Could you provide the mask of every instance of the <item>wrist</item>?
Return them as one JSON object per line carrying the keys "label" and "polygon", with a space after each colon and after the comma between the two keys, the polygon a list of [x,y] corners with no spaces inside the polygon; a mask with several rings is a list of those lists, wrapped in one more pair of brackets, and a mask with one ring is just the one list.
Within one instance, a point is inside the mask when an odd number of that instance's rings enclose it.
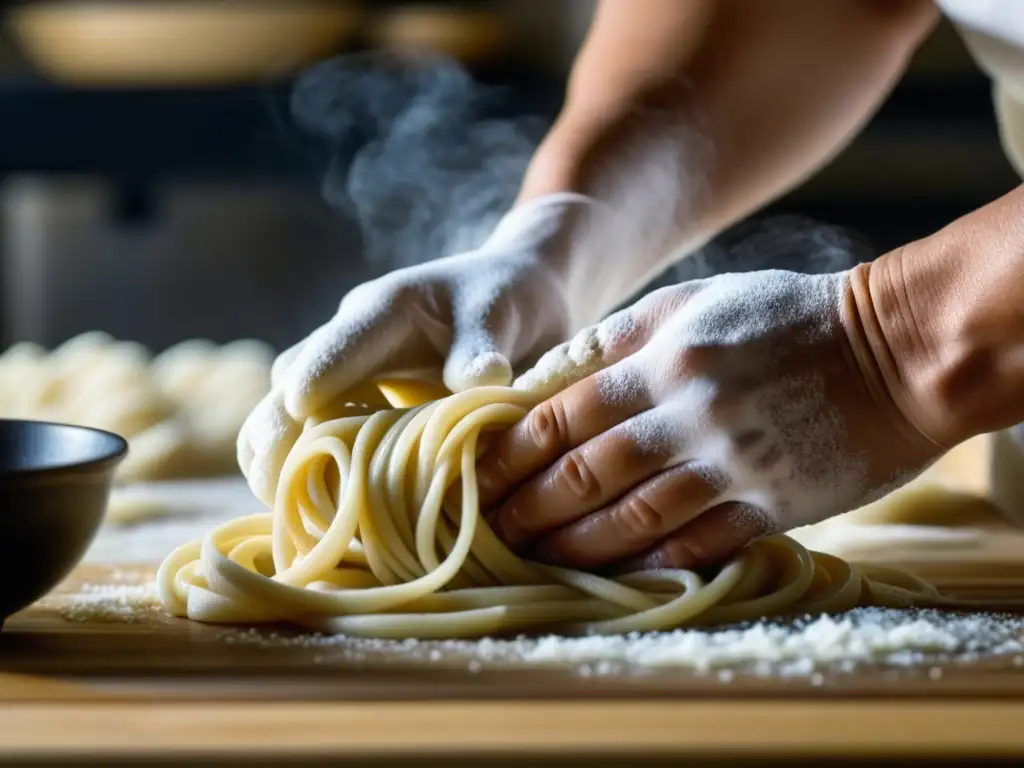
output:
{"label": "wrist", "polygon": [[848,271],[843,294],[842,323],[855,358],[871,396],[897,425],[904,425],[907,432],[943,447],[955,443],[945,413],[935,407],[942,374],[928,334],[919,327],[920,310],[915,310],[903,268],[907,259],[903,248]]}
{"label": "wrist", "polygon": [[533,254],[543,263],[561,276],[567,274],[572,256],[574,244],[583,238],[583,225],[592,218],[592,212],[599,203],[586,195],[572,192],[558,192],[534,198],[516,205],[503,216],[486,242],[485,248],[507,248],[513,246]]}
{"label": "wrist", "polygon": [[573,235],[557,257],[567,279],[590,316],[582,322],[587,325],[631,296],[680,257],[701,247],[715,232],[708,226],[706,176],[710,161],[709,145],[680,97],[674,102],[638,96],[608,104],[569,104],[535,154],[522,184],[515,208],[523,208],[567,194],[581,196],[590,201],[587,212],[569,224]]}
{"label": "wrist", "polygon": [[855,348],[861,349],[862,368],[874,376],[908,424],[941,447],[950,448],[974,436],[1009,426],[1022,419],[1020,371],[1010,371],[1006,363],[1018,328],[999,315],[1014,312],[1014,299],[999,301],[1000,284],[1020,285],[1024,263],[1015,255],[1016,268],[1008,270],[1000,266],[1000,234],[982,209],[928,238],[910,244],[850,271],[847,331]]}
{"label": "wrist", "polygon": [[602,315],[625,297],[621,295],[622,284],[608,278],[616,266],[621,265],[620,252],[608,229],[613,212],[609,206],[593,198],[573,192],[559,192],[528,200],[515,206],[502,218],[484,247],[489,250],[514,250],[530,258],[542,269],[549,270],[559,284],[569,311],[570,325],[574,330],[597,321]]}

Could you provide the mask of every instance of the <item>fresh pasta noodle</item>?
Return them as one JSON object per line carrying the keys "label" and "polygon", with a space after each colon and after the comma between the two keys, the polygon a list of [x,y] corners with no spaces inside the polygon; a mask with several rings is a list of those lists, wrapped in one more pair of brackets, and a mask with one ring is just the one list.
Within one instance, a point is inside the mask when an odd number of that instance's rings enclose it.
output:
{"label": "fresh pasta noodle", "polygon": [[506,387],[483,387],[437,399],[437,387],[393,380],[377,384],[389,405],[367,405],[376,397],[359,398],[331,418],[310,418],[283,466],[272,511],[235,519],[172,551],[157,572],[157,590],[162,603],[172,614],[207,623],[246,624],[289,622],[319,631],[380,638],[467,638],[542,629],[567,634],[608,634],[738,622],[772,615],[836,612],[864,604],[899,606],[942,601],[934,587],[906,573],[883,568],[854,566],[834,556],[811,552],[787,536],[774,536],[752,544],[710,578],[688,570],[653,570],[611,578],[524,561],[507,549],[489,528],[480,513],[475,465],[487,431],[511,425],[539,400],[538,395]]}

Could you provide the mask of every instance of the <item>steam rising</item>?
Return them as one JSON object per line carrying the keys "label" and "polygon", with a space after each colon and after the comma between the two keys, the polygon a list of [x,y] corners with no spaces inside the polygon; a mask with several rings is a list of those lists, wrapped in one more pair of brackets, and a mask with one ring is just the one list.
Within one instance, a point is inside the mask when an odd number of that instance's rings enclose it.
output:
{"label": "steam rising", "polygon": [[787,215],[750,219],[732,228],[707,245],[698,253],[676,265],[672,272],[672,282],[704,278],[724,273],[748,272],[770,269],[779,269],[810,274],[825,274],[849,269],[876,256],[874,249],[862,236],[846,228],[823,224],[807,217]]}
{"label": "steam rising", "polygon": [[331,59],[306,72],[294,87],[291,108],[299,127],[326,142],[331,158],[322,184],[326,201],[352,214],[361,228],[366,259],[388,269],[409,266],[480,246],[513,202],[528,163],[547,125],[538,117],[501,117],[502,91],[478,83],[456,63],[438,58],[400,58],[376,53]]}
{"label": "steam rising", "polygon": [[[323,181],[323,192],[328,202],[351,215],[360,227],[365,258],[382,270],[410,266],[480,246],[515,199],[526,167],[548,124],[544,118],[502,115],[506,93],[481,84],[455,62],[435,57],[404,57],[375,53],[334,58],[309,70],[296,82],[290,106],[298,126],[324,143],[330,157]],[[751,221],[733,228],[670,270],[657,284],[707,277],[726,272],[744,272],[774,268],[809,273],[842,271],[874,256],[869,245],[851,232],[800,217],[785,216]],[[630,218],[629,200],[650,197],[616,194],[625,218]],[[659,172],[679,166],[669,163],[654,166]]]}

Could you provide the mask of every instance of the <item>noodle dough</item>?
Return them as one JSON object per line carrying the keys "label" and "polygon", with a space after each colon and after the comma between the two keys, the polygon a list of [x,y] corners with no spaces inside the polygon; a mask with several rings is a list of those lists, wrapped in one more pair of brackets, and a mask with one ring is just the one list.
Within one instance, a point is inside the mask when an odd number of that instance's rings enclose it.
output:
{"label": "noodle dough", "polygon": [[[380,383],[370,397],[357,398],[340,413],[309,420],[284,464],[272,512],[234,519],[169,554],[157,573],[159,599],[172,614],[210,623],[293,622],[318,631],[384,638],[461,638],[542,629],[564,633],[618,633],[737,622],[773,615],[836,612],[864,604],[899,606],[940,603],[943,599],[933,587],[903,572],[852,565],[836,557],[810,552],[790,537],[774,536],[751,545],[709,579],[688,570],[655,570],[610,579],[522,560],[507,549],[488,528],[479,511],[475,464],[485,430],[511,425],[541,399],[537,394],[504,387],[478,388],[436,400],[437,388],[396,380]],[[382,392],[391,408],[375,403]]]}
{"label": "noodle dough", "polygon": [[220,347],[205,341],[187,341],[152,359],[146,349],[136,344],[116,341],[104,333],[87,333],[71,339],[51,352],[29,343],[14,345],[0,356],[0,413],[2,417],[46,420],[98,428],[117,433],[129,441],[130,451],[116,472],[119,483],[180,477],[205,476],[235,472],[235,437],[249,412],[269,389],[272,351],[260,342],[240,341]]}

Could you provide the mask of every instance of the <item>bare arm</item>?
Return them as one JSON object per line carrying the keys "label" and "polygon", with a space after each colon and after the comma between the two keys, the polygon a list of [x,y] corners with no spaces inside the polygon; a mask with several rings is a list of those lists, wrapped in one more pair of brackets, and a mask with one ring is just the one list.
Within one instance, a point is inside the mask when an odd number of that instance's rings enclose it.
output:
{"label": "bare arm", "polygon": [[847,312],[858,321],[851,325],[855,352],[874,370],[904,414],[919,430],[946,449],[974,436],[1003,429],[1024,421],[1024,186],[1019,188],[958,220],[929,237],[916,241],[855,269],[851,275]]}
{"label": "bare arm", "polygon": [[528,169],[519,201],[568,190],[605,200],[615,209],[627,208],[632,225],[646,230],[649,248],[628,258],[644,260],[630,271],[631,282],[609,269],[608,277],[622,284],[622,299],[647,278],[664,269],[678,250],[692,249],[802,181],[838,153],[870,117],[902,73],[913,50],[931,28],[937,14],[930,0],[756,0],[601,0],[589,34],[573,68],[565,108]]}

